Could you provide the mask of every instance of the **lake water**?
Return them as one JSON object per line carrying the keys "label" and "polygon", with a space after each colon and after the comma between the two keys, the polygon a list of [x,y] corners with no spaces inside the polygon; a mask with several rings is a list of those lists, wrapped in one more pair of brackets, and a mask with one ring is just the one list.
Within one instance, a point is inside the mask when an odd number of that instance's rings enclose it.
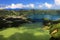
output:
{"label": "lake water", "polygon": [[41,14],[33,14],[35,15],[30,15],[27,17],[38,21],[38,19],[47,18],[51,20],[56,20],[60,19],[60,15],[53,15]]}
{"label": "lake water", "polygon": [[43,15],[37,14],[39,15],[29,15],[28,18],[30,18],[34,20],[35,21],[37,22],[33,23],[29,23],[25,24],[25,26],[29,26],[38,27],[43,26],[43,22],[42,18],[47,18],[51,20],[59,20],[60,18],[60,16],[58,15]]}

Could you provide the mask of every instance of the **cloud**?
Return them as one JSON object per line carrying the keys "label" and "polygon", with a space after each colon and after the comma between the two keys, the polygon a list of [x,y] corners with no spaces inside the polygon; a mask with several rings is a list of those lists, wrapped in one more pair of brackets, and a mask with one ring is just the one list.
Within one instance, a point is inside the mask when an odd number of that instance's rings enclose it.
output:
{"label": "cloud", "polygon": [[27,8],[34,8],[35,5],[33,4],[28,4],[24,6]]}
{"label": "cloud", "polygon": [[52,7],[54,9],[60,9],[60,0],[54,0],[54,3]]}
{"label": "cloud", "polygon": [[9,8],[13,9],[18,8],[23,8],[25,6],[22,4],[10,4],[12,5],[8,5],[4,8]]}
{"label": "cloud", "polygon": [[54,0],[54,3],[53,4],[45,2],[45,3],[39,5],[39,8],[43,8],[52,9],[60,9],[60,0]]}
{"label": "cloud", "polygon": [[44,5],[39,5],[39,8],[42,8],[43,6]]}
{"label": "cloud", "polygon": [[5,9],[12,8],[10,9],[22,8],[34,8],[34,4],[27,4],[25,5],[21,3],[17,4],[15,4],[7,5],[3,7],[4,6],[0,7],[0,9]]}
{"label": "cloud", "polygon": [[59,6],[60,6],[60,0],[54,0],[55,4]]}
{"label": "cloud", "polygon": [[34,9],[32,8],[36,8],[40,9],[38,8],[42,9],[46,9],[44,8],[49,9],[60,9],[60,0],[54,0],[54,3],[52,4],[47,2],[40,4],[35,4],[31,3],[29,4],[25,4],[21,3],[15,4],[14,3],[10,5],[3,5],[1,6],[0,4],[0,9],[9,9],[7,8],[14,9],[19,8],[24,9],[25,8],[29,8]]}
{"label": "cloud", "polygon": [[46,2],[44,5],[48,8],[51,8],[52,6],[53,5]]}
{"label": "cloud", "polygon": [[45,3],[39,5],[39,9],[40,8],[44,9],[42,8],[52,9],[60,9],[60,0],[54,0],[54,3],[53,4],[45,2]]}
{"label": "cloud", "polygon": [[44,3],[39,5],[39,8],[41,8],[45,7],[50,9],[52,6],[53,5],[46,2]]}

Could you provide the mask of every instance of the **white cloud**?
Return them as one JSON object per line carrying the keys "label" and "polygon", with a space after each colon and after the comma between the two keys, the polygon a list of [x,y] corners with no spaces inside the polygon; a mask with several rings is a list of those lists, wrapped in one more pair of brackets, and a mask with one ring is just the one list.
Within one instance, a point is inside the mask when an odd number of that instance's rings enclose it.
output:
{"label": "white cloud", "polygon": [[10,9],[22,8],[34,8],[34,4],[27,4],[25,5],[21,3],[17,4],[13,4],[2,7],[0,7],[0,9],[5,9],[12,8]]}
{"label": "white cloud", "polygon": [[60,9],[60,0],[54,0],[54,4],[51,5],[53,5],[52,8],[55,9]]}
{"label": "white cloud", "polygon": [[39,8],[42,8],[43,6],[44,5],[39,5]]}
{"label": "white cloud", "polygon": [[22,4],[12,4],[7,6],[4,8],[9,8],[13,9],[18,8],[23,8],[25,6]]}
{"label": "white cloud", "polygon": [[47,8],[51,8],[52,6],[53,5],[46,2],[44,3],[39,5],[40,8],[46,7]]}
{"label": "white cloud", "polygon": [[53,4],[45,2],[45,3],[39,5],[39,4],[36,6],[37,5],[32,3],[28,4],[21,4],[23,3],[14,4],[14,3],[10,5],[3,5],[5,6],[1,5],[3,6],[0,5],[1,6],[0,9],[5,9],[12,8],[10,9],[21,8],[38,8],[45,9],[43,8],[52,9],[60,9],[60,0],[54,0],[54,3]]}
{"label": "white cloud", "polygon": [[27,8],[34,8],[35,5],[33,4],[28,4],[24,6]]}
{"label": "white cloud", "polygon": [[54,0],[54,3],[53,4],[45,2],[45,3],[39,5],[39,8],[43,8],[54,9],[60,9],[60,0]]}
{"label": "white cloud", "polygon": [[54,1],[56,5],[60,5],[60,0],[54,0]]}
{"label": "white cloud", "polygon": [[51,8],[52,6],[53,5],[46,2],[44,5],[48,8]]}
{"label": "white cloud", "polygon": [[30,4],[30,7],[33,8],[34,8],[34,4]]}

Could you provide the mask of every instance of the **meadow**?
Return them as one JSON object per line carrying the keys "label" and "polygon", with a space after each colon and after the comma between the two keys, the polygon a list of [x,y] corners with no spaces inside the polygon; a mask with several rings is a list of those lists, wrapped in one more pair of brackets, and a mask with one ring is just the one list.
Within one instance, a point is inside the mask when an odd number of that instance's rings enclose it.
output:
{"label": "meadow", "polygon": [[0,40],[49,40],[50,36],[49,34],[49,30],[46,30],[42,29],[42,26],[41,28],[40,23],[36,24],[38,23],[35,23],[31,24],[25,24],[16,28],[14,27],[4,29],[0,31]]}

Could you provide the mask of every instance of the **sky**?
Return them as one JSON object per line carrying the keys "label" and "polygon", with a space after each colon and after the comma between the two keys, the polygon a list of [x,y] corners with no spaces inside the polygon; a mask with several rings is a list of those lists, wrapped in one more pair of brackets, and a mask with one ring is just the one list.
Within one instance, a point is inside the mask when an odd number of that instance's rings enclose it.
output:
{"label": "sky", "polygon": [[18,9],[16,8],[21,9],[60,9],[60,0],[0,0],[0,9]]}

